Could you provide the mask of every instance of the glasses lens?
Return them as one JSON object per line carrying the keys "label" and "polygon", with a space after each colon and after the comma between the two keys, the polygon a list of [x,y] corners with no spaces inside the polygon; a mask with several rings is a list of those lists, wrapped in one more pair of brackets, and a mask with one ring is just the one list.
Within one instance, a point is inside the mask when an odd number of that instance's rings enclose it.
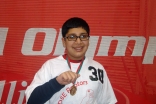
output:
{"label": "glasses lens", "polygon": [[69,41],[75,41],[77,37],[78,36],[72,35],[70,35],[67,37]]}
{"label": "glasses lens", "polygon": [[80,38],[82,40],[88,40],[88,35],[81,35]]}

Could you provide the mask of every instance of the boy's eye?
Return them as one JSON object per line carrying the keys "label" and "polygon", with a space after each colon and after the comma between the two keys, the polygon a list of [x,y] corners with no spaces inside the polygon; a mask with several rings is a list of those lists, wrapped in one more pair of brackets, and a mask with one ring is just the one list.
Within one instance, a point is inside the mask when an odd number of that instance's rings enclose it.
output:
{"label": "boy's eye", "polygon": [[87,35],[81,35],[80,38],[82,39],[87,38]]}
{"label": "boy's eye", "polygon": [[77,37],[75,35],[74,35],[67,36],[71,39],[75,39]]}

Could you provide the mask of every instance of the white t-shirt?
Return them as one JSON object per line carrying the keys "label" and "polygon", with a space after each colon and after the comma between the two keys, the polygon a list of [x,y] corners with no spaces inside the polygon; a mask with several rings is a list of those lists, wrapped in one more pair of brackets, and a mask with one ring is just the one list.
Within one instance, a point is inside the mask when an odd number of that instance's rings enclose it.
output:
{"label": "white t-shirt", "polygon": [[[77,88],[76,94],[74,96],[70,95],[70,88],[73,84],[72,83],[67,85],[64,87],[59,91],[52,96],[45,104],[115,104],[117,101],[111,85],[104,68],[101,64],[91,59],[87,58],[86,57],[79,73],[80,75],[80,77],[76,80],[75,85]],[[62,55],[52,59],[51,59],[45,62],[39,71],[36,73],[34,78],[32,82],[27,88],[25,92],[27,101],[33,90],[38,86],[43,84],[51,79],[52,79],[64,72],[69,71],[70,69],[67,63],[66,59],[64,59]],[[76,72],[77,69],[80,63],[74,63],[70,62],[71,66],[71,71]]]}

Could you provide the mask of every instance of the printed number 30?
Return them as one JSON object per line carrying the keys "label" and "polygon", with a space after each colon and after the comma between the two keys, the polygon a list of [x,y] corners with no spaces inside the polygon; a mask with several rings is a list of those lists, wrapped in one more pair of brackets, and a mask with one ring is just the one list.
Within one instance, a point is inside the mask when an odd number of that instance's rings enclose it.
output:
{"label": "printed number 30", "polygon": [[[92,71],[90,70],[93,70],[92,75],[94,76],[89,76],[90,80],[94,81],[98,81],[98,79],[100,80],[103,85],[103,70],[99,69],[97,71],[94,67],[90,66],[89,65],[88,70]],[[97,73],[98,71],[98,75],[97,77]],[[99,78],[98,77],[99,75]]]}

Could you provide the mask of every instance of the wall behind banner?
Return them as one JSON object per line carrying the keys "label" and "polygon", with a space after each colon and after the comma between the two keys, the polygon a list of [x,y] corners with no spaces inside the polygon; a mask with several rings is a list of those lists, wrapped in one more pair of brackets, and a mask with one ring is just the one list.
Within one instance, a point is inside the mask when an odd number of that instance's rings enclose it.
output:
{"label": "wall behind banner", "polygon": [[0,1],[0,103],[9,104],[21,104],[25,103],[24,91],[32,80],[34,75],[44,62],[49,59],[64,53],[64,49],[61,43],[61,35],[60,30],[63,22],[69,18],[75,16],[82,17],[89,23],[91,30],[91,40],[89,49],[87,52],[87,56],[91,57],[103,64],[108,74],[118,100],[118,104],[156,104],[156,58],[155,60],[156,52],[156,13],[155,0],[107,0],[91,1],[89,0],[81,1],[67,0],[69,1],[60,0],[44,1],[36,0],[25,1],[17,0],[15,1]]}

